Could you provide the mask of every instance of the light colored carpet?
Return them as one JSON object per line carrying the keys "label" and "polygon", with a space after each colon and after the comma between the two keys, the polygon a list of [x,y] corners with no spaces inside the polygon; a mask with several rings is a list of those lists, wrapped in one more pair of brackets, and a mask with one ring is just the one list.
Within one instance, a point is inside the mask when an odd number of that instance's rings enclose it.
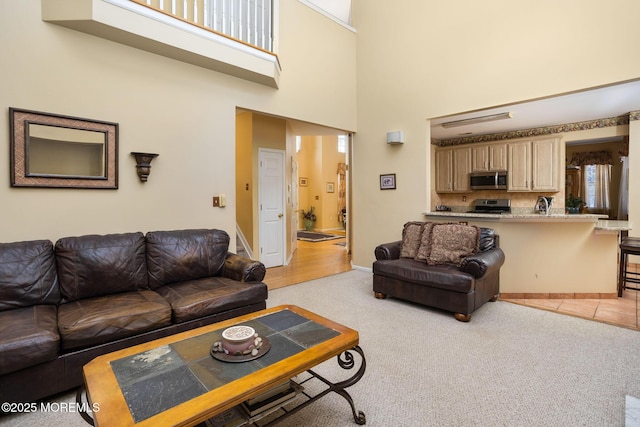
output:
{"label": "light colored carpet", "polygon": [[[373,297],[370,272],[353,271],[271,291],[267,305],[295,304],[358,330],[367,361],[367,371],[361,381],[349,389],[358,410],[365,412],[368,426],[620,426],[625,424],[625,395],[640,397],[640,332],[505,302],[488,303],[474,313],[471,323],[457,322],[451,314],[391,299],[379,301]],[[349,407],[341,396],[328,395],[283,422],[279,426],[355,426]],[[0,418],[0,426],[45,426],[54,425],[85,426],[77,413],[38,413]],[[340,369],[334,359],[319,365],[317,371],[331,379],[348,377],[351,372]],[[73,402],[74,395],[70,393],[57,397],[56,402]]]}

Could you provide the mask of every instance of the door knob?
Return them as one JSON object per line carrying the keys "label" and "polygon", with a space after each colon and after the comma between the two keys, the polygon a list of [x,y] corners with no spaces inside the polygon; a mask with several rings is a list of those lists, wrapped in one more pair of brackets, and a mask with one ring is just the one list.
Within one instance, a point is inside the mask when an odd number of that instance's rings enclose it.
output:
{"label": "door knob", "polygon": [[278,218],[282,218],[283,216],[282,212],[281,214],[280,212],[278,215]]}

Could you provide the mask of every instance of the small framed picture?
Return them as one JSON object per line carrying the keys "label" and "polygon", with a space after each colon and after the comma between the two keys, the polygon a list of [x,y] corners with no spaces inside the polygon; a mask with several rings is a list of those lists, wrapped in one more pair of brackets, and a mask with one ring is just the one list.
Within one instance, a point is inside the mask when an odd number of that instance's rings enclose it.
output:
{"label": "small framed picture", "polygon": [[383,190],[387,190],[396,189],[396,174],[383,174],[385,175],[380,175],[380,189]]}
{"label": "small framed picture", "polygon": [[300,177],[299,180],[299,186],[304,187],[306,187],[308,184],[308,179],[305,177]]}
{"label": "small framed picture", "polygon": [[326,187],[327,194],[328,193],[334,193],[334,183],[332,182],[327,182]]}

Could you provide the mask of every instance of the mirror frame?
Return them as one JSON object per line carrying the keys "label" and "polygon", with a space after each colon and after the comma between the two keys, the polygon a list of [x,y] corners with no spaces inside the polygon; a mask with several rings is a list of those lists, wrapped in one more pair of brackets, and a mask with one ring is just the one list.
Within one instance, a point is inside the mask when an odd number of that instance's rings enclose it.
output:
{"label": "mirror frame", "polygon": [[[11,187],[18,187],[83,188],[88,189],[118,189],[118,124],[109,122],[13,108],[9,108],[10,121],[11,155]],[[33,124],[105,133],[105,153],[104,164],[105,176],[79,176],[48,174],[28,174],[29,143],[28,128],[29,124]]]}

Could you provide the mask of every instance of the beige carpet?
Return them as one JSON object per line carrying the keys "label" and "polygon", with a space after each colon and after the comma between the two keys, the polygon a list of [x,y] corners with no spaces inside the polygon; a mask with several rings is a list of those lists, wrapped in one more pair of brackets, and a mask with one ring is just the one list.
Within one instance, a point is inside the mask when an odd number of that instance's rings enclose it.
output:
{"label": "beige carpet", "polygon": [[[621,426],[625,424],[625,395],[640,397],[640,332],[499,301],[487,304],[475,313],[470,323],[457,322],[451,314],[394,300],[377,300],[372,295],[370,273],[356,270],[334,276],[270,291],[268,305],[295,304],[311,310],[358,330],[367,361],[367,371],[363,379],[349,390],[359,410],[365,412],[368,426]],[[283,426],[354,426],[351,410],[341,396],[329,395],[278,425]],[[0,418],[0,426],[84,426],[78,414],[68,412],[38,413]],[[316,371],[332,379],[347,376],[332,359],[319,366]],[[57,397],[56,402],[73,401],[73,393]]]}

